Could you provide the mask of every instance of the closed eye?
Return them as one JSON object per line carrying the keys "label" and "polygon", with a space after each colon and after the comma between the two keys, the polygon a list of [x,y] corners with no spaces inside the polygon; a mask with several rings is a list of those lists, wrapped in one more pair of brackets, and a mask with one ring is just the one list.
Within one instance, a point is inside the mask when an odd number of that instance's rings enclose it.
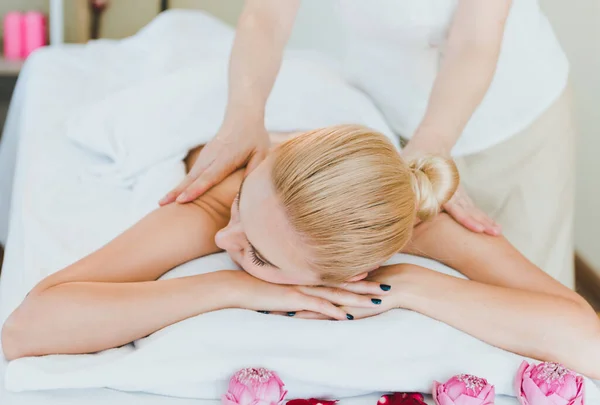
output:
{"label": "closed eye", "polygon": [[253,264],[259,267],[261,267],[267,265],[267,263],[260,258],[252,245],[250,245],[249,251],[251,258]]}
{"label": "closed eye", "polygon": [[[249,240],[247,240],[249,247],[249,253],[251,257],[252,262],[257,266],[263,266],[267,265],[276,269],[279,268],[263,257],[256,249]],[[241,182],[239,191],[234,200],[234,204],[235,204],[239,214],[240,212],[240,203],[242,188],[245,180]]]}

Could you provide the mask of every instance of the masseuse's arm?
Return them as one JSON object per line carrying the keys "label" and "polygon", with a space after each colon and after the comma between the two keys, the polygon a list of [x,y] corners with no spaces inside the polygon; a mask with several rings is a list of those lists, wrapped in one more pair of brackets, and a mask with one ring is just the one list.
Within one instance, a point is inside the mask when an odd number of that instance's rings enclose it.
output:
{"label": "masseuse's arm", "polygon": [[491,344],[516,353],[542,360],[560,362],[573,369],[594,378],[600,378],[600,323],[595,313],[582,297],[560,284],[525,258],[504,237],[490,237],[469,232],[444,214],[432,221],[418,225],[409,252],[415,254],[426,255],[458,270],[471,280],[464,280],[448,276],[416,266],[406,265],[392,266],[382,271],[392,273],[397,270],[397,279],[393,286],[396,291],[400,306],[439,320]]}
{"label": "masseuse's arm", "polygon": [[269,148],[269,138],[264,123],[265,107],[281,65],[284,48],[290,36],[300,0],[246,0],[245,6],[237,25],[236,34],[230,58],[229,71],[229,89],[228,100],[224,122],[214,139],[206,145],[187,177],[160,201],[161,206],[176,200],[181,203],[192,201],[237,169],[246,166],[249,173],[266,155]]}
{"label": "masseuse's arm", "polygon": [[410,154],[421,152],[448,155],[460,136],[475,110],[481,102],[489,87],[494,76],[503,38],[504,28],[511,4],[511,0],[490,0],[483,2],[476,0],[460,0],[449,31],[448,38],[443,48],[440,68],[433,86],[426,111],[421,123],[405,149],[405,153]]}
{"label": "masseuse's arm", "polygon": [[[421,123],[404,149],[403,154],[408,157],[424,154],[434,154],[449,155],[475,110],[481,102],[489,87],[494,75],[502,43],[505,23],[511,6],[511,0],[488,0],[484,2],[477,0],[460,0],[451,25],[447,41],[443,50],[443,56],[438,74],[433,86],[426,111]],[[496,235],[500,233],[500,227],[475,206],[463,189],[459,188],[455,197],[444,206],[447,212],[464,226],[473,231]]]}

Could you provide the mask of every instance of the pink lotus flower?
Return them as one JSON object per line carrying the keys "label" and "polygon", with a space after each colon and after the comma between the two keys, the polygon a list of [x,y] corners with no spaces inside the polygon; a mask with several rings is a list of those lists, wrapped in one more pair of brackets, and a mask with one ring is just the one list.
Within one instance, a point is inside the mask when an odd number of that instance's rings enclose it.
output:
{"label": "pink lotus flower", "polygon": [[419,393],[394,393],[390,395],[383,395],[378,401],[377,405],[426,405],[424,401],[424,396]]}
{"label": "pink lotus flower", "polygon": [[284,389],[284,385],[276,373],[264,368],[244,368],[235,373],[230,380],[228,391],[222,398],[223,405],[280,405],[283,401],[287,393]]}
{"label": "pink lotus flower", "polygon": [[518,370],[515,380],[516,395],[522,405],[584,405],[584,379],[572,371],[557,363],[551,363],[547,362],[536,365],[531,365],[524,361]]}
{"label": "pink lotus flower", "polygon": [[495,391],[494,386],[489,384],[485,379],[466,374],[462,374],[453,377],[444,384],[434,381],[432,394],[436,405],[493,405],[495,398]]}

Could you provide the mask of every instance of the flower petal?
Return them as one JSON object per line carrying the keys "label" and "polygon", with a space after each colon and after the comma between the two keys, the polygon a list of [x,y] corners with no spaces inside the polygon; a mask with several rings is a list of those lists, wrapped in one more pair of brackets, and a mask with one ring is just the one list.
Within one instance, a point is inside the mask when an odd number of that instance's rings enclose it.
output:
{"label": "flower petal", "polygon": [[466,387],[465,383],[464,383],[453,378],[448,382],[444,386],[444,390],[449,397],[456,402],[456,399],[463,395],[468,395],[468,391]]}
{"label": "flower petal", "polygon": [[517,395],[517,397],[521,397],[522,387],[522,382],[526,372],[530,365],[526,362],[528,361],[523,361],[519,367],[515,376],[514,383],[515,395]]}
{"label": "flower petal", "polygon": [[483,401],[485,399],[488,397],[491,391],[494,391],[494,386],[490,384],[488,384],[483,388],[482,389],[477,398],[478,398]]}
{"label": "flower petal", "polygon": [[294,399],[286,402],[286,405],[311,405],[310,401],[307,399]]}
{"label": "flower petal", "polygon": [[[482,401],[482,405],[494,405],[495,401],[495,387],[492,385],[488,385],[481,393],[479,397]],[[483,394],[487,389],[487,393],[484,397],[481,394]]]}
{"label": "flower petal", "polygon": [[417,398],[413,397],[407,397],[399,404],[402,405],[427,405],[422,401]]}
{"label": "flower petal", "polygon": [[432,385],[432,393],[431,393],[435,403],[439,405],[439,401],[437,400],[438,392],[442,392],[440,391],[440,387],[442,386],[442,384],[434,380],[433,384]]}
{"label": "flower petal", "polygon": [[283,403],[288,392],[288,391],[283,389],[283,386],[282,389],[279,400],[278,404],[279,404]]}
{"label": "flower petal", "polygon": [[483,405],[482,399],[475,397],[474,397],[467,395],[462,395],[455,399],[453,404],[458,405]]}
{"label": "flower petal", "polygon": [[251,405],[275,405],[278,403],[270,401],[265,399],[258,399]]}
{"label": "flower petal", "polygon": [[381,398],[386,398],[388,402],[381,403],[383,402],[378,401],[378,405],[426,405],[424,402],[424,396],[419,393],[394,393],[391,395],[385,395]]}
{"label": "flower petal", "polygon": [[552,394],[547,397],[548,405],[568,405],[571,399],[567,399],[569,400],[563,398],[559,395],[555,393],[553,394]]}
{"label": "flower petal", "polygon": [[573,399],[577,396],[579,389],[580,388],[577,383],[577,376],[573,375],[567,375],[563,377],[563,384],[558,388],[556,392],[560,397],[565,399],[569,401]]}
{"label": "flower petal", "polygon": [[527,400],[530,405],[551,405],[551,403],[534,382],[529,377],[525,377],[523,381],[522,387],[523,391],[523,395]]}
{"label": "flower petal", "polygon": [[455,402],[444,392],[438,392],[438,393],[435,400],[436,405],[455,405]]}
{"label": "flower petal", "polygon": [[419,393],[414,393],[414,392],[412,393],[407,393],[406,395],[411,398],[415,399],[419,401],[424,401],[424,397],[423,394]]}
{"label": "flower petal", "polygon": [[237,400],[238,404],[243,405],[249,405],[256,401],[257,399],[261,399],[262,398],[257,398],[255,394],[251,389],[247,388],[241,392],[240,395],[237,396]]}
{"label": "flower petal", "polygon": [[585,397],[581,396],[579,397],[568,403],[570,404],[567,405],[584,405],[584,398]]}
{"label": "flower petal", "polygon": [[229,393],[235,398],[239,398],[244,392],[248,390],[248,387],[244,384],[232,378],[229,385],[228,390]]}
{"label": "flower petal", "polygon": [[228,392],[224,395],[223,395],[221,399],[221,403],[224,405],[239,405],[238,403],[233,396],[233,395]]}
{"label": "flower petal", "polygon": [[315,399],[311,399],[308,401],[312,401],[312,405],[334,405],[339,401],[337,400],[327,400]]}

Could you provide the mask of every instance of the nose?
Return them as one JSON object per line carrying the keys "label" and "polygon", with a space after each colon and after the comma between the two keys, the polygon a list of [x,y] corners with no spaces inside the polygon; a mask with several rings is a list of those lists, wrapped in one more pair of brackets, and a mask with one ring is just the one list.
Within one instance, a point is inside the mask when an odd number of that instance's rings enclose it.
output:
{"label": "nose", "polygon": [[223,250],[228,251],[238,251],[244,249],[245,238],[245,234],[244,234],[240,223],[230,223],[226,227],[217,232],[215,236],[215,242],[218,247]]}

